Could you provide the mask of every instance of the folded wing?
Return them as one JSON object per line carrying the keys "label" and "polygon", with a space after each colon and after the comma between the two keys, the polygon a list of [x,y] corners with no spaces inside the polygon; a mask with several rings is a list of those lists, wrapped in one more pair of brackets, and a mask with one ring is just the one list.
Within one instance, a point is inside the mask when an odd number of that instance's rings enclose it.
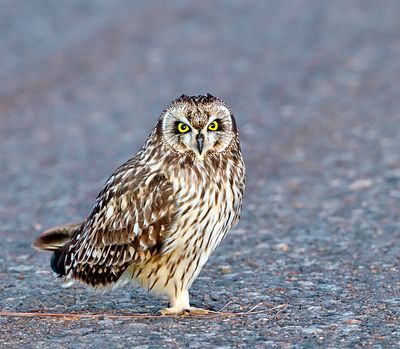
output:
{"label": "folded wing", "polygon": [[[117,281],[129,265],[142,263],[147,261],[155,254],[161,251],[163,242],[168,236],[175,219],[176,206],[173,196],[172,184],[161,174],[130,176],[131,180],[122,179],[124,172],[120,176],[116,173],[108,182],[98,197],[93,211],[83,225],[81,231],[75,235],[71,242],[65,246],[65,272],[68,277],[82,281],[96,287]],[[140,177],[140,182],[134,179]]]}

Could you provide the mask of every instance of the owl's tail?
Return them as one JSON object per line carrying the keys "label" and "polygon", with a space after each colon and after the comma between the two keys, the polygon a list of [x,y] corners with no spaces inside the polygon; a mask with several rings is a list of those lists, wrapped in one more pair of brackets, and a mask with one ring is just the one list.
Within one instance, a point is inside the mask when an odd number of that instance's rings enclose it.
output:
{"label": "owl's tail", "polygon": [[66,246],[71,240],[75,234],[79,232],[82,226],[82,222],[74,224],[58,226],[51,228],[42,233],[33,243],[33,247],[37,248],[41,250],[53,251],[54,253],[51,260],[51,267],[57,274],[61,276],[65,275],[65,258]]}

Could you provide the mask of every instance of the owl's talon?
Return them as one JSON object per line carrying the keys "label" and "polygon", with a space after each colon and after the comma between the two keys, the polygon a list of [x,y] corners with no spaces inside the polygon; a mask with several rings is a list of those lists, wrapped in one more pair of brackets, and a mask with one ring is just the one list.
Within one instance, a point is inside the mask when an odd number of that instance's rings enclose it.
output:
{"label": "owl's talon", "polygon": [[191,308],[187,309],[189,317],[190,316],[201,316],[214,315],[218,313],[218,312],[211,310],[199,308],[193,307],[189,307]]}
{"label": "owl's talon", "polygon": [[173,308],[165,308],[158,311],[157,314],[158,314],[162,316],[172,316],[170,315],[179,316],[201,316],[214,315],[218,313],[218,312],[210,310],[192,307],[185,309],[179,308],[175,308],[171,307]]}
{"label": "owl's talon", "polygon": [[186,314],[185,313],[186,309],[177,308],[171,307],[167,307],[169,308],[164,308],[159,310],[157,313],[159,315],[164,316],[168,316],[175,315],[177,316]]}

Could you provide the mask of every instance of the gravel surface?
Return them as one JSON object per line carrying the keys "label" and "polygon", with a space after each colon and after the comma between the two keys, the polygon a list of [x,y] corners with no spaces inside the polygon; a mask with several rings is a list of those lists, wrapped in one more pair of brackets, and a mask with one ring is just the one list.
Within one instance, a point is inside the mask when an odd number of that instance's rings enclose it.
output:
{"label": "gravel surface", "polygon": [[0,348],[36,348],[196,347],[371,348],[400,347],[400,34],[400,1],[347,0],[245,1],[119,1],[97,0],[75,1],[38,1],[4,0],[0,2],[0,238],[0,311],[129,315],[133,313],[152,314],[167,303],[131,286],[106,294],[94,293],[80,286],[64,290],[49,271],[49,254],[31,249],[32,239],[49,226],[77,221],[89,213],[98,192],[108,175],[140,148],[163,107],[182,93],[195,94],[209,92],[225,99],[236,113],[248,172],[248,184],[241,221],[211,258],[190,291],[194,306],[219,309],[229,302],[226,311],[244,311],[261,302],[260,310],[287,304],[287,308],[249,316],[206,318],[53,318],[0,316]]}

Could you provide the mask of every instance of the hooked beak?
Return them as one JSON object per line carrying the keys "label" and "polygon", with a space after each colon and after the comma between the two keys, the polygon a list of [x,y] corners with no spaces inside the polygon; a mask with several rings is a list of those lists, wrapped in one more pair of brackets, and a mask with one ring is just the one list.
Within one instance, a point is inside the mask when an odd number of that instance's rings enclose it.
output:
{"label": "hooked beak", "polygon": [[200,155],[202,153],[204,140],[204,135],[200,133],[199,132],[196,136],[197,143],[197,147]]}

